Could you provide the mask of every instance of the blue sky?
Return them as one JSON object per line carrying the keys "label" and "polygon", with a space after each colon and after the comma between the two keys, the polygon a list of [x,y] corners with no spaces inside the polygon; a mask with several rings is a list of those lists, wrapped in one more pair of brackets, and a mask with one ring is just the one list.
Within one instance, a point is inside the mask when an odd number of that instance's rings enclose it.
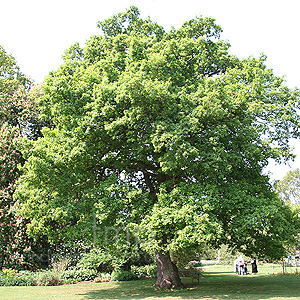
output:
{"label": "blue sky", "polygon": [[[300,87],[300,78],[298,74],[300,69],[300,46],[298,34],[300,26],[300,0],[259,0],[244,1],[238,0],[137,0],[86,0],[82,1],[74,0],[8,0],[1,0],[0,17],[0,44],[15,57],[23,73],[30,77],[36,82],[42,82],[44,77],[52,70],[57,68],[62,62],[61,57],[63,53],[72,43],[79,42],[82,47],[90,36],[101,33],[96,25],[98,21],[106,19],[115,13],[121,12],[133,5],[138,7],[143,18],[148,16],[167,30],[172,27],[179,28],[183,22],[200,15],[213,17],[223,28],[222,38],[231,42],[231,52],[241,58],[251,56],[258,57],[262,52],[268,56],[267,66],[272,69],[277,76],[285,76],[286,84],[290,87]],[[290,168],[287,166],[270,166],[274,179],[281,179]],[[291,164],[292,170],[300,166],[300,158]],[[295,142],[295,153],[300,152],[300,143]]]}

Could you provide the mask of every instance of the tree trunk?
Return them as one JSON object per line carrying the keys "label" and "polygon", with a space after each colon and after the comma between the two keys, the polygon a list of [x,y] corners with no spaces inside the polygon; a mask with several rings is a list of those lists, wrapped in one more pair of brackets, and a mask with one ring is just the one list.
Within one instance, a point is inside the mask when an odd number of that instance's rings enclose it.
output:
{"label": "tree trunk", "polygon": [[169,252],[165,253],[164,253],[160,251],[155,251],[156,260],[157,266],[157,279],[156,286],[162,288],[171,289],[176,289],[183,286],[180,279],[178,272],[178,268],[176,266],[171,260]]}

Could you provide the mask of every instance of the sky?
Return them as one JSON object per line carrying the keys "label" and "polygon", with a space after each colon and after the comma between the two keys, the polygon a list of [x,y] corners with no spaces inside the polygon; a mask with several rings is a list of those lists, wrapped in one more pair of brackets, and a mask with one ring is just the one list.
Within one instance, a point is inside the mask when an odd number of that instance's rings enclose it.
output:
{"label": "sky", "polygon": [[[105,19],[134,5],[138,7],[142,18],[148,17],[168,30],[172,27],[179,28],[183,22],[195,18],[196,16],[213,17],[223,30],[222,39],[230,41],[231,47],[230,52],[242,59],[251,56],[258,57],[262,52],[268,56],[267,65],[278,76],[285,76],[286,84],[291,88],[300,87],[300,77],[298,73],[300,69],[300,44],[299,39],[300,19],[299,15],[300,7],[300,0],[242,0],[109,0],[19,0],[0,0],[0,43],[6,51],[14,56],[23,73],[38,83],[43,81],[44,77],[52,70],[56,70],[62,62],[61,55],[74,43],[79,42],[83,48],[90,36],[102,34],[96,23]],[[293,170],[300,167],[300,142],[293,142],[295,149],[295,154],[299,153],[299,157],[290,166],[270,164],[269,170],[272,174],[271,179],[281,180],[288,170]]]}

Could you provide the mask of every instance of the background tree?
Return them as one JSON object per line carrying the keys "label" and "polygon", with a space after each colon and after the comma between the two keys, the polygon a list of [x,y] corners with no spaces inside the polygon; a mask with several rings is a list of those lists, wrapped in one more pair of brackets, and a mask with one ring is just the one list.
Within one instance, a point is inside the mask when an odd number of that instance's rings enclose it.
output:
{"label": "background tree", "polygon": [[298,168],[292,171],[288,171],[287,173],[281,181],[276,182],[276,190],[279,194],[282,200],[287,203],[291,203],[296,205],[298,206],[300,202],[300,169]]}
{"label": "background tree", "polygon": [[34,97],[37,93],[37,89],[29,91],[31,83],[29,79],[21,73],[14,58],[5,52],[4,48],[0,45],[0,245],[1,249],[0,258],[0,267],[11,267],[22,268],[26,262],[27,267],[36,267],[35,263],[41,264],[46,257],[41,257],[46,251],[45,244],[40,244],[33,241],[26,233],[26,225],[27,221],[19,217],[15,214],[17,204],[12,197],[16,187],[16,181],[20,175],[20,171],[17,165],[25,163],[22,155],[16,148],[15,143],[23,134],[30,138],[35,138],[39,133],[39,128],[43,125],[35,126],[33,121],[36,117],[37,111],[37,107],[34,101]]}
{"label": "background tree", "polygon": [[298,225],[296,216],[273,192],[268,180],[262,173],[270,158],[280,161],[290,158],[289,139],[298,136],[299,117],[297,113],[299,96],[297,90],[290,90],[265,65],[265,57],[240,60],[228,53],[229,43],[220,40],[221,28],[210,18],[199,17],[184,23],[181,28],[167,32],[160,26],[149,19],[141,20],[137,7],[132,8],[98,24],[104,35],[91,37],[82,50],[77,43],[65,52],[63,64],[46,78],[40,103],[45,117],[54,121],[55,129],[43,129],[43,138],[33,141],[25,140],[21,149],[26,159],[16,196],[22,204],[20,214],[32,220],[27,229],[34,237],[45,231],[52,241],[62,236],[90,240],[103,247],[105,240],[111,244],[116,243],[116,232],[120,229],[138,232],[142,248],[155,253],[158,270],[157,287],[176,288],[181,286],[177,268],[171,258],[172,253],[177,254],[188,248],[207,243],[214,246],[229,244],[250,255],[254,253],[275,258],[283,255],[285,243],[291,242]]}
{"label": "background tree", "polygon": [[2,46],[0,44],[0,93],[3,95],[10,95],[14,94],[15,90],[16,92],[20,86],[20,85],[27,88],[30,86],[31,82],[25,75],[21,73],[20,69],[16,63],[16,62],[12,55],[8,54]]}

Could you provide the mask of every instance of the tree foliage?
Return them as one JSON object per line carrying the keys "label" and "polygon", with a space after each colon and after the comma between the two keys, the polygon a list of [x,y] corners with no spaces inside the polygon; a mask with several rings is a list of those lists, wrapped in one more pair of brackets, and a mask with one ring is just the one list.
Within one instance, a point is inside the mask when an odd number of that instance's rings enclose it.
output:
{"label": "tree foliage", "polygon": [[0,45],[0,245],[1,249],[0,258],[0,267],[15,267],[19,268],[26,263],[31,263],[25,267],[35,267],[35,262],[43,263],[40,256],[44,251],[43,245],[34,242],[26,233],[26,226],[27,220],[16,216],[16,211],[18,203],[12,198],[16,187],[16,181],[20,175],[20,170],[17,165],[23,164],[24,160],[21,152],[17,150],[15,143],[23,135],[34,139],[37,135],[39,130],[34,124],[33,120],[36,119],[37,107],[34,101],[34,96],[37,92],[33,90],[29,92],[30,80],[20,72],[15,60],[12,56],[5,52],[4,48]]}
{"label": "tree foliage", "polygon": [[290,159],[289,138],[299,136],[299,118],[297,114],[299,95],[298,90],[290,90],[265,64],[266,56],[241,60],[227,52],[231,45],[221,39],[221,27],[211,18],[199,17],[184,23],[181,28],[167,32],[160,26],[149,19],[143,20],[134,6],[125,12],[99,23],[104,35],[90,37],[83,50],[76,43],[64,53],[64,63],[46,78],[40,103],[44,116],[55,124],[55,128],[43,130],[43,138],[33,141],[25,140],[21,148],[26,160],[16,196],[22,204],[20,213],[31,219],[28,230],[34,237],[45,231],[51,240],[61,236],[69,236],[93,240],[93,221],[95,216],[98,230],[94,242],[103,246],[108,228],[127,228],[138,231],[143,249],[156,252],[157,262],[163,261],[165,265],[158,266],[159,277],[158,285],[162,287],[179,287],[181,282],[171,274],[176,274],[176,266],[171,262],[169,254],[202,243],[209,243],[213,245],[230,244],[249,254],[255,253],[275,257],[283,255],[284,244],[291,239],[297,225],[295,216],[276,196],[262,171],[270,158],[280,161]]}
{"label": "tree foliage", "polygon": [[282,180],[277,182],[275,186],[276,186],[276,190],[284,202],[292,204],[299,206],[300,202],[300,169],[298,168],[292,171],[288,171],[287,173]]}
{"label": "tree foliage", "polygon": [[4,48],[0,45],[0,94],[3,95],[12,94],[21,86],[29,88],[31,82],[30,81],[25,75],[21,73],[20,69],[17,64],[13,56],[7,53]]}

